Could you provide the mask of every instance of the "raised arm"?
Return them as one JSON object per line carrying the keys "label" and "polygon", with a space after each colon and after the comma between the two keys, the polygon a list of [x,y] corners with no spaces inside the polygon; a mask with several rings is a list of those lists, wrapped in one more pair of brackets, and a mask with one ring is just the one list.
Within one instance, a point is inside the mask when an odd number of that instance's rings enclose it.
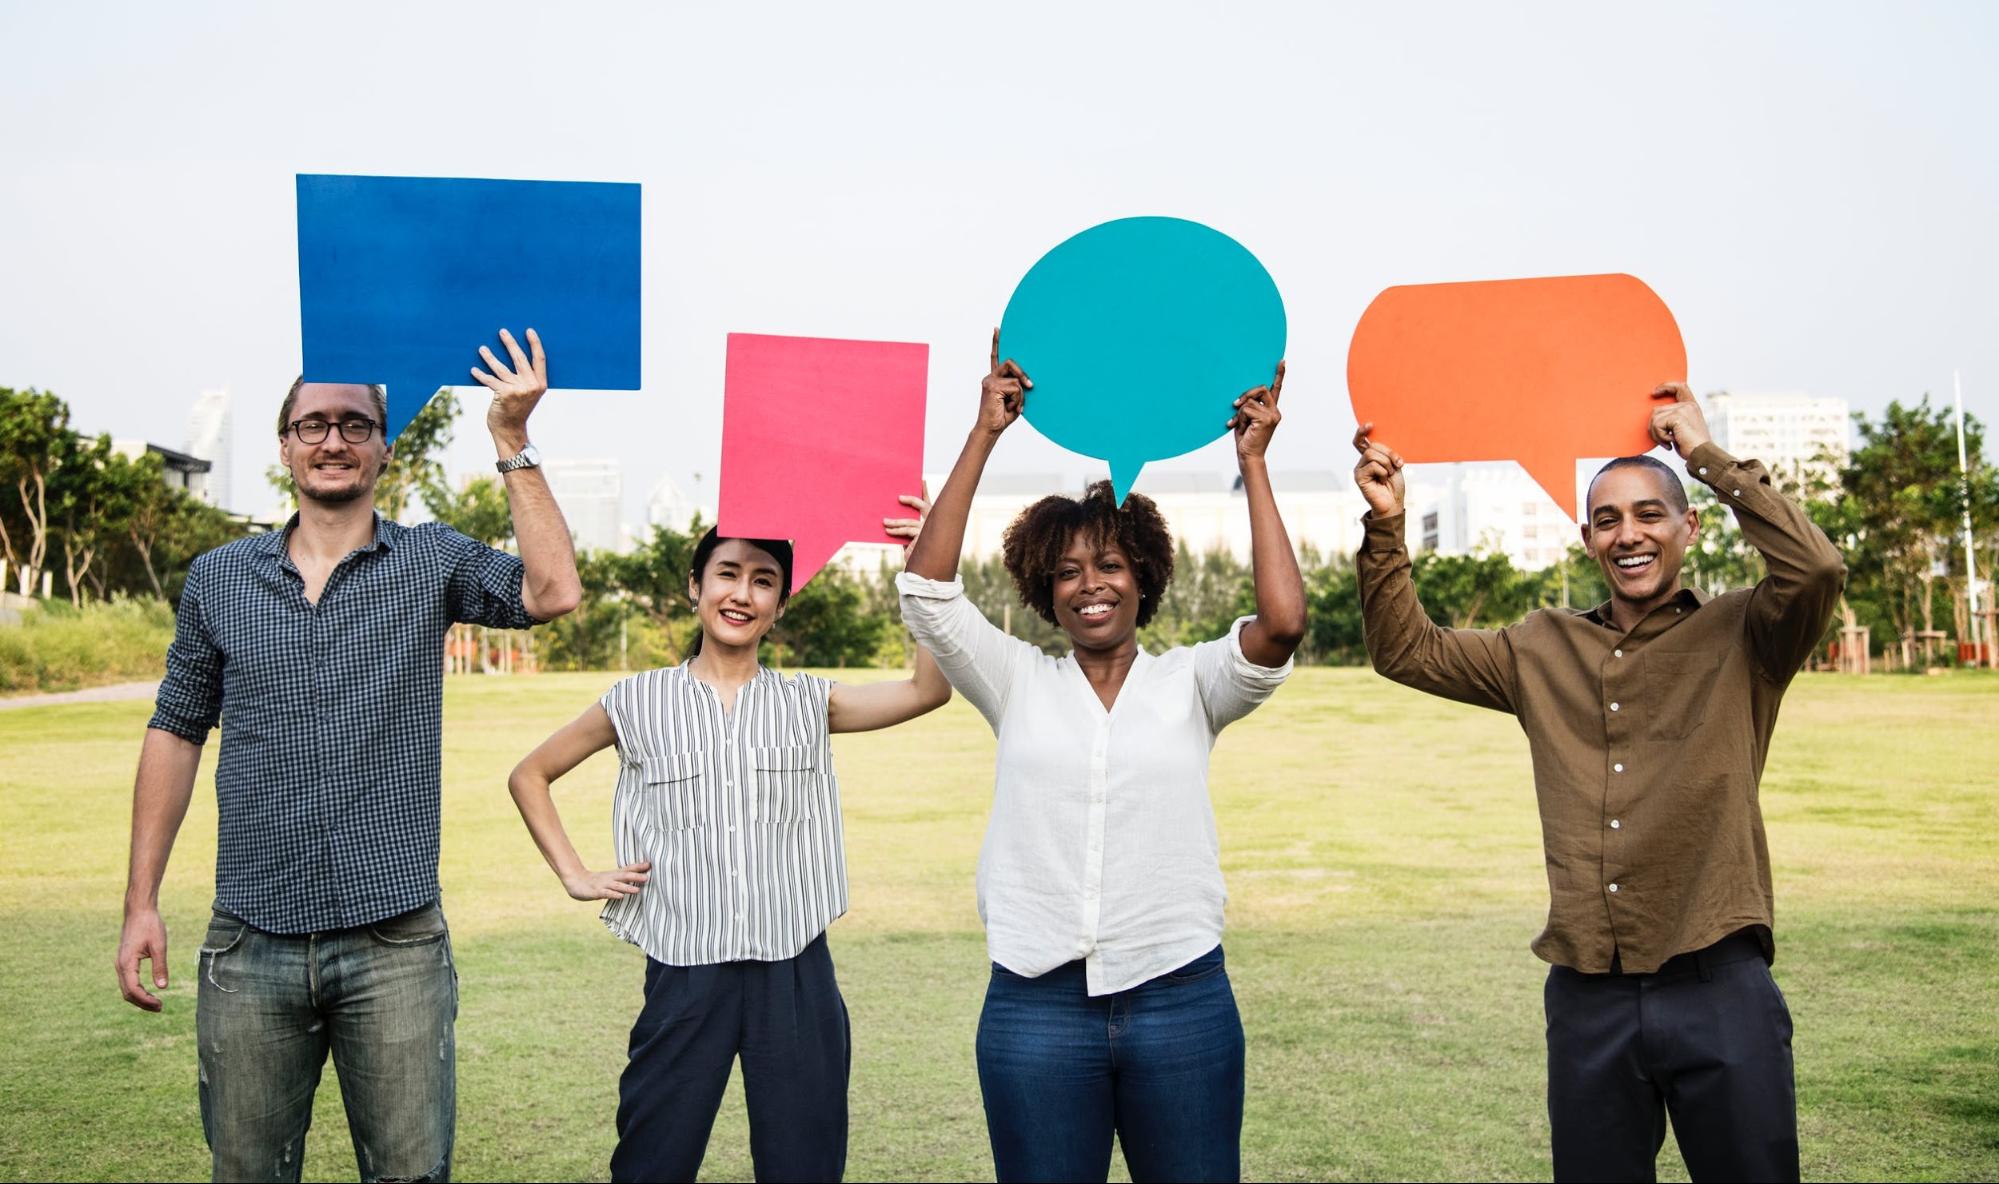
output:
{"label": "raised arm", "polygon": [[1781,683],[1789,680],[1817,648],[1836,607],[1847,573],[1840,552],[1798,505],[1778,492],[1760,461],[1736,459],[1713,444],[1704,416],[1686,383],[1661,385],[1654,396],[1672,395],[1674,401],[1655,410],[1651,424],[1652,438],[1682,455],[1690,475],[1713,488],[1720,502],[1732,508],[1745,538],[1764,557],[1767,574],[1753,592],[1747,619],[1752,649],[1766,677]]}
{"label": "raised arm", "polygon": [[1236,450],[1251,520],[1252,562],[1256,615],[1239,636],[1244,656],[1261,667],[1284,667],[1303,639],[1306,628],[1306,603],[1301,574],[1271,488],[1265,456],[1271,437],[1282,417],[1277,407],[1286,368],[1280,360],[1272,383],[1239,396],[1229,425],[1235,434]]}
{"label": "raised arm", "polygon": [[1506,711],[1514,711],[1515,660],[1505,631],[1443,629],[1428,618],[1418,600],[1404,538],[1405,484],[1402,459],[1392,448],[1370,439],[1371,423],[1362,425],[1352,441],[1361,455],[1355,470],[1356,483],[1369,505],[1363,544],[1356,561],[1366,643],[1372,665],[1379,674],[1410,687],[1450,699]]}
{"label": "raised arm", "polygon": [[[828,696],[828,730],[835,733],[873,730],[901,723],[938,708],[950,699],[951,686],[929,649],[916,645],[911,679],[862,685],[834,684]],[[884,519],[885,532],[906,540],[905,546],[913,546],[921,536],[931,504],[923,496],[903,495],[898,500],[917,511],[915,518]]]}
{"label": "raised arm", "polygon": [[601,704],[594,704],[522,759],[509,777],[509,790],[536,844],[570,896],[578,900],[616,899],[636,894],[647,881],[651,862],[644,860],[606,872],[591,872],[582,862],[564,828],[552,799],[551,784],[590,756],[616,742],[615,728]]}
{"label": "raised arm", "polygon": [[[544,622],[571,612],[581,601],[581,588],[571,536],[539,464],[506,472],[504,476],[513,526],[523,566],[522,603],[533,618]],[[501,364],[487,346],[479,351],[492,372],[473,367],[472,376],[494,393],[486,419],[501,461],[518,455],[528,444],[527,419],[548,387],[545,353],[535,329],[525,331],[532,356],[525,356],[508,329],[499,331],[513,367]]]}
{"label": "raised arm", "polygon": [[989,372],[982,382],[978,418],[931,512],[925,529],[907,554],[906,571],[931,580],[948,581],[956,577],[970,507],[985,464],[1003,431],[1019,418],[1032,383],[1013,361],[999,359],[999,330],[994,329]]}

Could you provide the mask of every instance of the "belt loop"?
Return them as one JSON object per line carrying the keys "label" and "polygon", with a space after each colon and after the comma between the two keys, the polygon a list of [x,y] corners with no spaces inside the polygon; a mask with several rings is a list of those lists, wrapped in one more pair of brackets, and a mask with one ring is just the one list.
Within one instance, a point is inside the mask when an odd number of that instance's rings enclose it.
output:
{"label": "belt loop", "polygon": [[1712,969],[1710,963],[1710,957],[1715,947],[1711,946],[1693,952],[1692,957],[1697,968],[1699,981],[1704,983],[1712,981]]}

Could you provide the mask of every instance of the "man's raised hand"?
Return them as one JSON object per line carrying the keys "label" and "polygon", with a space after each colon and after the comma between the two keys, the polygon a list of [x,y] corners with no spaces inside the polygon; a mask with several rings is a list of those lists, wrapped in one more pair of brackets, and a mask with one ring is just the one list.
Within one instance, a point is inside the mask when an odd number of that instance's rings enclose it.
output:
{"label": "man's raised hand", "polygon": [[1360,456],[1354,472],[1356,484],[1366,500],[1373,516],[1384,517],[1403,513],[1407,482],[1402,471],[1405,462],[1393,449],[1370,438],[1373,422],[1361,424],[1353,439],[1353,443]]}
{"label": "man's raised hand", "polygon": [[1661,384],[1650,395],[1655,400],[1671,398],[1671,402],[1657,408],[1651,414],[1649,432],[1654,442],[1675,451],[1684,459],[1696,448],[1712,439],[1701,409],[1688,385],[1682,381]]}

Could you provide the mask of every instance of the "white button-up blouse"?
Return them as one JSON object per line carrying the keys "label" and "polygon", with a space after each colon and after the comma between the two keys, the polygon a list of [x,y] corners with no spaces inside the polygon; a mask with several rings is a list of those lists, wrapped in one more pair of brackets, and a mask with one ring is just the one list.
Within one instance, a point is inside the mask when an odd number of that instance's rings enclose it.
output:
{"label": "white button-up blouse", "polygon": [[986,717],[998,739],[993,809],[978,866],[977,895],[992,960],[1011,971],[1032,978],[1080,958],[1091,996],[1119,992],[1183,965],[1220,943],[1225,889],[1207,780],[1208,758],[1218,731],[1262,703],[1293,669],[1254,665],[1241,651],[1242,617],[1224,638],[1153,655],[1141,650],[1108,712],[1071,655],[1055,658],[993,626],[964,595],[961,581],[935,582],[906,572],[897,577],[903,618],[916,639],[933,653],[952,685]]}

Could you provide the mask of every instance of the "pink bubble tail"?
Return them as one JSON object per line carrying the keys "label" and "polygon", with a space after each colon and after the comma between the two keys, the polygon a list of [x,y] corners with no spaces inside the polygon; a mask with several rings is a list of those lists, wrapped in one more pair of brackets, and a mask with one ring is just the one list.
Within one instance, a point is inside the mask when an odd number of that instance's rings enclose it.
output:
{"label": "pink bubble tail", "polygon": [[793,562],[791,594],[796,595],[810,579],[825,567],[845,544],[843,539],[794,538],[793,542]]}

